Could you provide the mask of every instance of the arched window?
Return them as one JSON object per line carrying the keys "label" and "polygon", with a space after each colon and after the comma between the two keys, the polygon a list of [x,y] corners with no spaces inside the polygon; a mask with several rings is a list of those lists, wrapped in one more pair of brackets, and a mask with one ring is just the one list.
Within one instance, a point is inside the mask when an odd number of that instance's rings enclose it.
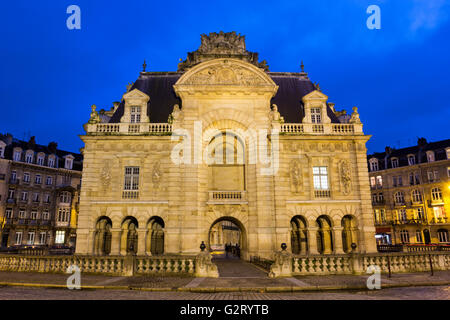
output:
{"label": "arched window", "polygon": [[409,243],[410,241],[409,236],[409,232],[406,230],[401,230],[400,233],[400,238],[402,243]]}
{"label": "arched window", "polygon": [[444,229],[439,229],[437,233],[438,233],[438,238],[439,242],[444,243],[448,243],[449,241],[449,239],[448,230]]}
{"label": "arched window", "polygon": [[433,188],[431,191],[432,199],[433,201],[437,201],[442,200],[442,192],[440,188]]}
{"label": "arched window", "polygon": [[111,232],[112,224],[111,220],[107,217],[101,217],[98,221],[96,225],[96,229],[94,247],[94,253],[100,255],[109,255],[111,251]]}
{"label": "arched window", "polygon": [[414,202],[421,203],[422,201],[422,196],[419,190],[413,190],[412,193],[412,201]]}
{"label": "arched window", "polygon": [[403,204],[405,203],[404,198],[403,192],[397,192],[396,194],[395,192],[394,199],[396,204]]}
{"label": "arched window", "polygon": [[245,191],[245,143],[236,135],[229,132],[224,132],[213,137],[210,142],[207,148],[207,152],[206,161],[209,166],[209,190],[214,191]]}

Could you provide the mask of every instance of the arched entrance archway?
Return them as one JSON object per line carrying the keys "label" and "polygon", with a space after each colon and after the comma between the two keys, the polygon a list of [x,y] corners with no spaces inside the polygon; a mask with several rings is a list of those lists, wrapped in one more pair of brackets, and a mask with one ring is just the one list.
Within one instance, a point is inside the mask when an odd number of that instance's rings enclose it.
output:
{"label": "arched entrance archway", "polygon": [[240,221],[232,217],[222,217],[213,222],[208,233],[208,242],[207,246],[214,258],[244,258],[247,250],[247,241],[245,228]]}

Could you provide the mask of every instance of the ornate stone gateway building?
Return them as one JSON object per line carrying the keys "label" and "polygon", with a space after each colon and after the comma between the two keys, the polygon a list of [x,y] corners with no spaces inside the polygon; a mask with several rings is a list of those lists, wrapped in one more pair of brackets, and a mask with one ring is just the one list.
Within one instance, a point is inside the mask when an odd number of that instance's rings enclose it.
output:
{"label": "ornate stone gateway building", "polygon": [[241,258],[248,259],[253,256],[272,258],[283,242],[293,254],[338,254],[350,251],[353,242],[358,252],[376,252],[375,231],[371,203],[365,144],[369,138],[363,131],[356,107],[351,115],[336,111],[318,85],[313,84],[303,70],[299,73],[270,72],[266,61],[258,62],[258,54],[246,50],[244,36],[221,32],[202,35],[200,48],[180,63],[176,72],[149,72],[144,69],[134,84],[130,84],[120,103],[115,103],[111,110],[97,112],[93,105],[90,121],[85,126],[86,134],[80,138],[85,142],[83,174],[76,248],[78,254],[119,255],[195,254],[202,242],[212,251],[223,249],[226,240],[239,247]]}

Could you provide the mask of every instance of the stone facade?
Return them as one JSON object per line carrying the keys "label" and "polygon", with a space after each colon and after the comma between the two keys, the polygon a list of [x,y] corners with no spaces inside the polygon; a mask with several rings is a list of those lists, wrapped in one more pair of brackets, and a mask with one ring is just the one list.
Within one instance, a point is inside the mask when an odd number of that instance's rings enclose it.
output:
{"label": "stone facade", "polygon": [[172,254],[192,255],[198,253],[202,240],[209,247],[211,228],[218,222],[229,221],[240,228],[241,257],[247,260],[254,256],[272,259],[282,243],[288,243],[288,251],[298,254],[336,254],[349,252],[351,243],[357,243],[357,253],[376,252],[373,219],[365,145],[369,138],[363,131],[356,107],[347,123],[341,123],[327,101],[328,97],[312,84],[306,73],[276,73],[268,71],[267,65],[255,62],[255,55],[246,51],[241,36],[232,34],[202,36],[202,47],[181,65],[178,72],[142,72],[136,82],[129,87],[111,117],[99,116],[94,105],[89,122],[85,126],[86,134],[81,137],[85,145],[83,152],[84,160],[77,239],[77,254],[139,255]]}
{"label": "stone facade", "polygon": [[55,245],[74,247],[76,242],[76,228],[78,209],[78,202],[81,180],[82,159],[80,154],[71,153],[57,149],[57,143],[51,143],[47,146],[37,145],[33,136],[28,142],[15,139],[10,135],[0,135],[0,146],[4,152],[0,152],[0,191],[1,245],[2,249],[12,249],[21,250],[29,247],[35,249],[48,249]]}
{"label": "stone facade", "polygon": [[396,150],[388,147],[384,153],[377,153],[368,156],[371,184],[372,196],[378,243],[383,244],[449,244],[450,221],[448,217],[450,210],[450,140],[427,143],[426,139],[420,138],[416,146]]}

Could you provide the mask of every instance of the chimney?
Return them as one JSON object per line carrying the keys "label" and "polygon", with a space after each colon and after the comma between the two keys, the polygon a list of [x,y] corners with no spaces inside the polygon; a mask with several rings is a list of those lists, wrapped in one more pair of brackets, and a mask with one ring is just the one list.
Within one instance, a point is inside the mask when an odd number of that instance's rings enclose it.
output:
{"label": "chimney", "polygon": [[36,145],[35,136],[32,136],[28,142],[28,147],[29,149],[34,150]]}
{"label": "chimney", "polygon": [[49,153],[56,154],[57,148],[57,143],[55,142],[50,142],[48,145],[48,150],[51,152]]}
{"label": "chimney", "polygon": [[426,138],[421,137],[423,138],[418,138],[418,140],[417,144],[419,148],[421,148],[425,147],[428,143],[426,139]]}
{"label": "chimney", "polygon": [[7,145],[11,145],[13,141],[13,135],[9,133],[7,133],[4,137],[4,141]]}

